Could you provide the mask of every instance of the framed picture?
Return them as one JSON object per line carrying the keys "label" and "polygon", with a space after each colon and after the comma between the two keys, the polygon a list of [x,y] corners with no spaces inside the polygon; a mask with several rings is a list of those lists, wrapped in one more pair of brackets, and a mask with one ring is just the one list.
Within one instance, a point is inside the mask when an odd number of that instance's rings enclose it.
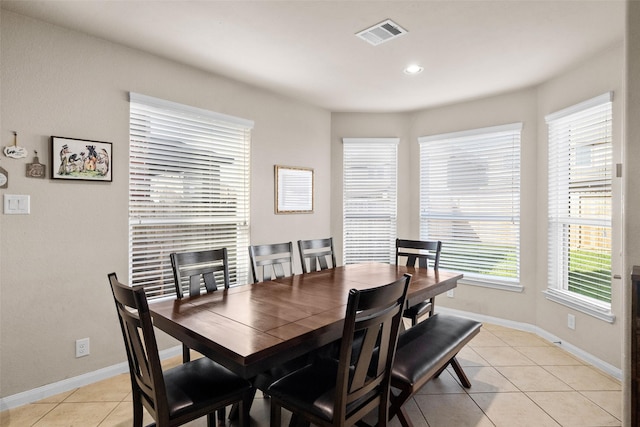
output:
{"label": "framed picture", "polygon": [[111,182],[113,165],[112,160],[112,143],[106,142],[61,137],[55,136],[51,136],[51,179],[77,180],[94,181],[102,181]]}
{"label": "framed picture", "polygon": [[313,169],[308,168],[281,166],[275,165],[275,208],[276,214],[289,213],[313,213],[313,201],[314,173]]}

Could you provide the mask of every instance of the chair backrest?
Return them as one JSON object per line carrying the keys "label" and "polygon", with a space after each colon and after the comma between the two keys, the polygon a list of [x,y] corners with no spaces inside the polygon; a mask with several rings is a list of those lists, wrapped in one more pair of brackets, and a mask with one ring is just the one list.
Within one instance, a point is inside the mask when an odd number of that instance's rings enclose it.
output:
{"label": "chair backrest", "polygon": [[294,275],[293,268],[293,246],[292,242],[284,243],[249,246],[249,252],[254,283],[271,280],[273,272],[273,278],[280,278]]}
{"label": "chair backrest", "polygon": [[336,267],[336,261],[333,246],[332,238],[323,238],[325,239],[302,240],[298,240],[298,244],[302,268],[304,273]]}
{"label": "chair backrest", "polygon": [[196,296],[201,294],[201,289],[204,288],[205,292],[212,292],[218,289],[218,283],[222,282],[224,288],[229,288],[230,282],[227,249],[223,248],[221,249],[200,251],[194,252],[172,253],[170,255],[177,298],[182,298],[184,288],[188,286],[189,296]]}
{"label": "chair backrest", "polygon": [[[385,286],[362,290],[351,289],[349,293],[344,326],[340,349],[339,366],[336,384],[336,405],[334,409],[334,420],[343,420],[347,417],[359,419],[374,408],[386,411],[389,394],[390,379],[400,323],[402,318],[402,311],[411,277],[406,273],[403,277]],[[366,396],[362,405],[356,412],[351,408],[347,411],[349,405]]]}
{"label": "chair backrest", "polygon": [[426,241],[399,239],[396,239],[396,265],[399,265],[399,257],[406,257],[406,266],[415,267],[417,260],[419,268],[428,268],[428,262],[432,261],[434,270],[439,268],[440,256],[442,245],[441,241]]}
{"label": "chair backrest", "polygon": [[155,336],[152,321],[147,302],[146,295],[142,286],[130,287],[119,282],[115,273],[110,273],[108,277],[113,295],[122,332],[129,364],[133,393],[140,393],[144,406],[156,419],[160,418],[169,419],[169,413],[164,380]]}

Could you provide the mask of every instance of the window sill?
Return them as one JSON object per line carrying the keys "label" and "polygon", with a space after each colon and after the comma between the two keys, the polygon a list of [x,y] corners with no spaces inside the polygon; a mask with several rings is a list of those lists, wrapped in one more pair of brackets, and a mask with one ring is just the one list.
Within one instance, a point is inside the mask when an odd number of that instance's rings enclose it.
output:
{"label": "window sill", "polygon": [[548,300],[555,302],[604,321],[610,323],[615,323],[616,316],[611,312],[610,307],[604,303],[600,304],[573,295],[561,290],[550,288],[542,292]]}
{"label": "window sill", "polygon": [[488,288],[508,291],[513,292],[522,292],[524,288],[520,283],[516,282],[510,282],[495,280],[475,278],[465,276],[457,282],[460,284],[475,286]]}

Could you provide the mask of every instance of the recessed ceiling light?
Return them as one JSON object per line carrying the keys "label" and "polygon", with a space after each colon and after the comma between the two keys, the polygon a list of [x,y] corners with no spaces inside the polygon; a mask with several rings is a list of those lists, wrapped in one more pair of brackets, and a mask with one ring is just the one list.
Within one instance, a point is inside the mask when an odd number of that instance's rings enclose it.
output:
{"label": "recessed ceiling light", "polygon": [[420,66],[416,64],[413,64],[408,66],[404,69],[404,73],[406,74],[413,75],[421,73],[423,71],[423,67]]}

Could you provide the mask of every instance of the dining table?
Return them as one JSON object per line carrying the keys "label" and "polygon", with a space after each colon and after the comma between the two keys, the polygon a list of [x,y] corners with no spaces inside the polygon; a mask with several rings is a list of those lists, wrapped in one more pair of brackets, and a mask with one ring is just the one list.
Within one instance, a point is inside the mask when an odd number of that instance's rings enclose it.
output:
{"label": "dining table", "polygon": [[341,338],[349,290],[371,288],[388,284],[407,274],[412,275],[406,301],[411,305],[443,293],[456,287],[457,281],[463,277],[461,273],[380,263],[353,264],[257,283],[235,286],[196,296],[150,302],[150,309],[154,326],[248,380],[260,373],[303,355]]}

